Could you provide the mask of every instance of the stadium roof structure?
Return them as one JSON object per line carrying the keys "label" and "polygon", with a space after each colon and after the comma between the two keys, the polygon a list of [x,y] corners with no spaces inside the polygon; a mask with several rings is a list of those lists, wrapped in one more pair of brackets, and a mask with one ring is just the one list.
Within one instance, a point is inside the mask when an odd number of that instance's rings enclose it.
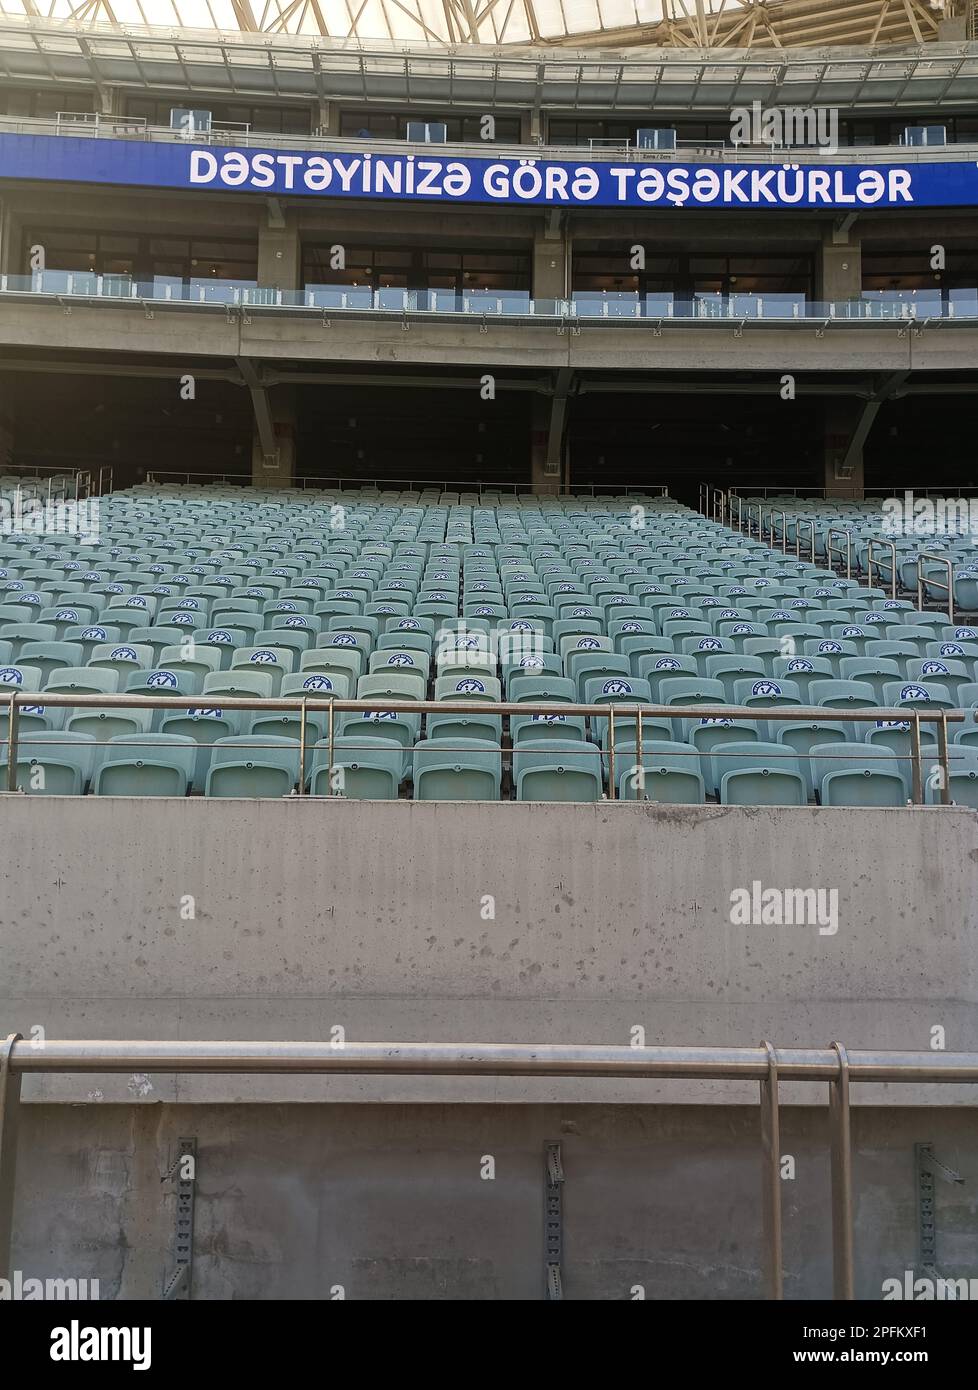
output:
{"label": "stadium roof structure", "polygon": [[387,44],[444,50],[468,46],[591,49],[782,49],[835,46],[920,45],[936,40],[941,19],[966,17],[968,38],[974,38],[974,6],[970,0],[0,0],[0,19],[24,19],[41,43],[52,43],[59,27],[65,38],[111,30],[131,36],[164,31],[217,35],[307,36],[353,46]]}

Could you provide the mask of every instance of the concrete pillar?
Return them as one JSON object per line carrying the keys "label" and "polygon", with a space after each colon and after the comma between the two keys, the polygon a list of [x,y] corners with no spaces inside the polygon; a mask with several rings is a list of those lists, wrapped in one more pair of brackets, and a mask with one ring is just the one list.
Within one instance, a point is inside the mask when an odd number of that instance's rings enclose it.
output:
{"label": "concrete pillar", "polygon": [[[324,136],[338,136],[340,132],[340,111],[336,102],[321,99],[318,104],[317,115],[317,121],[319,133]],[[364,128],[368,128],[369,120],[365,117]]]}
{"label": "concrete pillar", "polygon": [[566,231],[562,215],[557,212],[546,214],[546,221],[537,228],[534,235],[532,281],[532,295],[534,299],[563,299],[569,294],[569,254],[570,240]]}
{"label": "concrete pillar", "polygon": [[531,447],[530,451],[532,492],[536,495],[555,495],[559,493],[561,481],[559,455],[555,461],[556,472],[547,473],[548,444],[550,433],[552,407],[549,397],[535,396],[532,403],[531,426]]}
{"label": "concrete pillar", "polygon": [[853,226],[846,228],[844,218],[825,233],[819,261],[817,298],[824,302],[842,302],[861,298],[862,288],[861,244]]}
{"label": "concrete pillar", "polygon": [[296,414],[294,389],[287,387],[272,387],[266,393],[271,415],[271,425],[274,438],[274,452],[267,454],[257,422],[254,427],[252,445],[252,481],[255,486],[269,488],[293,486],[295,477],[295,432]]}
{"label": "concrete pillar", "polygon": [[4,470],[12,464],[14,443],[13,420],[0,405],[0,470]]}
{"label": "concrete pillar", "polygon": [[864,493],[865,479],[862,447],[850,452],[850,445],[866,404],[860,401],[826,399],[823,419],[824,469],[824,483],[826,496],[862,499]]}
{"label": "concrete pillar", "polygon": [[260,286],[284,290],[301,289],[301,247],[298,229],[298,217],[295,210],[283,208],[277,199],[268,199],[265,213],[260,222],[258,234],[258,282]]}
{"label": "concrete pillar", "polygon": [[538,109],[520,114],[520,143],[525,144],[535,144],[540,142],[543,131],[543,117]]}

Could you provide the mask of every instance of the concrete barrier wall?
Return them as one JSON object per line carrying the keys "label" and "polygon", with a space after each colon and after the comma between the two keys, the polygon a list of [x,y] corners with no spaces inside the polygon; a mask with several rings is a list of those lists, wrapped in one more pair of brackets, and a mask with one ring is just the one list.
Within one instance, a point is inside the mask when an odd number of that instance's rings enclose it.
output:
{"label": "concrete barrier wall", "polygon": [[[544,1154],[548,1141],[561,1144],[565,1296],[570,1299],[631,1300],[638,1285],[648,1299],[755,1299],[763,1296],[758,1118],[756,1108],[520,1105],[32,1106],[24,1108],[12,1265],[28,1277],[99,1279],[101,1298],[157,1298],[174,1267],[175,1187],[161,1179],[180,1153],[179,1140],[197,1138],[193,1298],[198,1299],[330,1299],[341,1288],[346,1299],[542,1299],[543,1293]],[[913,1143],[933,1140],[937,1157],[966,1177],[965,1186],[936,1183],[937,1259],[942,1277],[978,1279],[978,1138],[969,1112],[868,1108],[852,1115],[856,1296],[879,1300],[885,1278],[901,1280],[918,1264]],[[783,1182],[785,1296],[791,1300],[832,1296],[827,1114],[803,1106],[783,1112],[782,1151],[794,1160],[794,1175]]]}
{"label": "concrete barrier wall", "polygon": [[[825,1046],[929,1049],[934,1028],[943,1029],[947,1050],[978,1050],[978,817],[961,809],[852,810],[399,802],[76,799],[2,795],[2,891],[0,895],[0,1030],[46,1037],[328,1039],[337,1025],[356,1041],[627,1042],[643,1027],[646,1043]],[[24,1094],[34,1100],[178,1101],[631,1102],[756,1101],[756,1086],[728,1084],[468,1078],[158,1078],[31,1078]],[[756,881],[765,887],[837,890],[838,928],[731,923],[731,893]],[[975,1087],[859,1087],[854,1103],[976,1103]],[[787,1101],[822,1104],[825,1087],[785,1087]]]}

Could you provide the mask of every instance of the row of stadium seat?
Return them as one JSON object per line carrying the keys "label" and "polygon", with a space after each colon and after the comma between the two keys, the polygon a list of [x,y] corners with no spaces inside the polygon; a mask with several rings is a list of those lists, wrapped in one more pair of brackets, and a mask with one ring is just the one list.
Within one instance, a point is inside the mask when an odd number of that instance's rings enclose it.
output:
{"label": "row of stadium seat", "polygon": [[[228,739],[289,739],[287,774],[297,777],[298,713],[243,713],[222,707],[229,697],[356,698],[378,702],[374,711],[338,714],[335,741],[379,742],[401,770],[394,789],[411,787],[419,748],[423,756],[422,788],[463,785],[445,768],[436,777],[424,760],[470,742],[502,772],[496,791],[546,785],[541,768],[521,778],[529,753],[590,761],[589,779],[559,774],[557,785],[610,791],[609,720],[558,713],[563,704],[617,705],[615,794],[629,738],[636,739],[635,705],[743,708],[745,718],[648,715],[642,738],[685,762],[707,798],[754,780],[752,766],[720,768],[739,745],[777,746],[782,770],[795,757],[808,801],[822,796],[824,779],[813,772],[809,748],[834,741],[860,750],[875,789],[890,759],[890,787],[908,787],[911,712],[964,711],[966,724],[948,727],[958,756],[970,757],[978,695],[978,629],[792,557],[661,498],[485,500],[354,492],[306,495],[148,486],[101,498],[98,539],[8,535],[0,543],[0,689],[38,696],[19,707],[21,741],[98,736],[83,785],[105,791],[108,750],[117,738],[188,738],[194,751],[188,790],[205,795],[234,781],[213,752]],[[44,694],[172,696],[174,711],[45,705]],[[383,701],[472,703],[472,714],[386,710]],[[502,700],[551,706],[551,715],[504,716],[491,710]],[[802,706],[825,710],[824,718],[799,721],[745,714]],[[832,719],[830,713],[883,707],[895,716],[878,722]],[[310,710],[305,728],[311,745],[324,739],[328,716]],[[840,508],[808,504],[822,530],[838,521]],[[837,778],[826,804],[857,791]],[[932,757],[933,725],[921,728],[927,756]],[[785,785],[769,768],[758,786]]]}
{"label": "row of stadium seat", "polygon": [[[702,805],[710,796],[723,805],[758,806],[904,806],[912,795],[911,758],[843,739],[811,743],[801,752],[789,744],[735,739],[714,746],[709,756],[688,743],[643,738],[641,763],[634,738],[618,750],[614,790],[619,799]],[[552,738],[520,741],[508,762],[492,741],[475,737],[429,738],[405,748],[386,738],[358,734],[335,737],[331,763],[328,743],[311,745],[304,791],[310,795],[395,800],[403,783],[410,782],[415,800],[500,800],[505,766],[516,800],[593,802],[603,798],[612,766],[609,753],[582,739]],[[183,797],[193,790],[220,797],[279,797],[293,794],[299,773],[299,741],[262,732],[259,736],[227,736],[203,745],[181,734],[166,732],[111,737],[99,750],[93,735],[82,732],[34,733],[19,744],[17,779],[27,794],[81,795],[90,788],[97,795]],[[978,808],[978,743],[953,748],[949,754],[949,784],[954,802]],[[932,804],[940,802],[936,780],[924,782]],[[805,731],[809,737],[825,738],[825,728]]]}

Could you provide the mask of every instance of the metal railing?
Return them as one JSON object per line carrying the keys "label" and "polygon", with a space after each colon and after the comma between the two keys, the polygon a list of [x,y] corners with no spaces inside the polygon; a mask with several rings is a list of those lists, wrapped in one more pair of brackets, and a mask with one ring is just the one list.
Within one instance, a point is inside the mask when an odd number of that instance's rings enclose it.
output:
{"label": "metal railing", "polygon": [[[737,726],[770,719],[793,722],[883,723],[907,728],[911,737],[911,805],[924,804],[921,724],[936,724],[941,805],[950,805],[950,762],[947,724],[966,722],[969,716],[962,710],[903,708],[848,708],[790,705],[661,705],[632,703],[576,704],[539,700],[493,702],[476,698],[459,700],[228,696],[218,692],[159,696],[11,691],[6,699],[7,737],[0,740],[7,753],[6,793],[19,792],[20,713],[24,706],[103,711],[117,709],[184,711],[214,707],[226,710],[268,714],[288,712],[299,715],[296,795],[308,797],[309,714],[326,714],[327,735],[314,746],[326,749],[329,774],[336,769],[336,714],[351,714],[495,716],[571,716],[603,721],[608,727],[607,747],[590,750],[582,743],[580,751],[608,767],[607,800],[621,799],[617,760],[623,756],[615,740],[622,720],[634,721],[635,733],[627,738],[626,755],[633,759],[629,771],[643,787],[647,757],[651,755],[646,720],[729,720]],[[909,755],[881,747],[867,750],[865,756],[882,764],[905,762]],[[727,756],[721,744],[707,749],[689,748],[687,756],[698,761]],[[486,738],[481,751],[519,754],[522,745],[494,745]],[[807,756],[787,744],[781,758],[795,762]],[[448,739],[437,742],[441,751],[457,751]],[[328,796],[343,795],[330,781]],[[138,733],[126,745],[138,749]],[[392,746],[409,753],[408,747],[391,740]],[[57,747],[56,739],[43,744],[44,748]],[[94,741],[97,746],[106,746],[107,741]],[[263,747],[258,739],[250,747]],[[349,752],[356,745],[343,744]]]}
{"label": "metal railing", "polygon": [[795,517],[796,538],[795,551],[797,560],[801,560],[801,528],[806,524],[810,529],[810,561],[813,566],[816,562],[815,541],[816,533],[814,519],[799,518]]}
{"label": "metal railing", "polygon": [[837,548],[841,557],[844,552],[846,579],[852,579],[852,533],[848,529],[840,528],[829,528],[826,534],[826,567],[830,570],[834,570],[834,550],[833,539],[836,535],[845,537],[845,549],[841,545]]}
{"label": "metal railing", "polygon": [[[948,623],[954,624],[953,561],[945,555],[931,552],[919,552],[917,556],[917,608],[922,612],[924,608],[924,590],[926,583],[947,594],[948,604]],[[923,565],[925,561],[946,566],[947,572],[947,584],[924,576]]]}
{"label": "metal railing", "polygon": [[[506,491],[514,495],[575,497],[586,495],[594,498],[607,494],[668,497],[668,485],[607,482],[571,482],[565,490],[556,480],[551,491],[544,493],[535,492],[536,485],[531,481],[488,481],[428,480],[402,477],[386,478],[337,475],[297,476],[289,486],[267,489],[283,496],[312,488],[342,491],[356,491],[368,488],[382,488],[388,491],[435,491],[458,495]],[[145,483],[152,485],[165,480],[191,484],[207,480],[218,482],[232,481],[243,486],[257,486],[251,473],[212,472],[204,470],[183,471],[154,469],[147,472]]]}
{"label": "metal railing", "polygon": [[780,516],[782,524],[782,553],[787,555],[787,519],[785,511],[781,509],[772,508],[768,514],[769,538],[768,543],[771,548],[775,549],[777,537],[774,524],[775,517]]}
{"label": "metal railing", "polygon": [[0,1045],[0,1277],[9,1278],[23,1076],[138,1073],[149,1075],[309,1075],[594,1078],[756,1081],[759,1087],[759,1154],[761,1162],[761,1224],[766,1295],[771,1301],[784,1298],[783,1264],[780,1083],[815,1082],[828,1085],[831,1220],[834,1300],[851,1302],[855,1297],[853,1166],[850,1099],[853,1084],[978,1084],[978,1053],[853,1051],[836,1041],[828,1048],[777,1048],[768,1040],[755,1047],[647,1047],[552,1044],[361,1043],[347,1042],[341,1050],[327,1042],[88,1040],[46,1040],[40,1049],[13,1032]]}
{"label": "metal railing", "polygon": [[[702,162],[775,164],[787,159],[796,164],[821,164],[828,158],[834,164],[888,163],[973,162],[978,148],[975,142],[957,142],[938,147],[912,147],[889,143],[869,146],[841,145],[830,155],[820,146],[678,137],[675,149],[653,149],[627,138],[589,138],[587,143],[546,142],[542,139],[522,141],[417,141],[387,136],[346,136],[322,132],[283,133],[252,128],[253,123],[220,121],[189,135],[186,129],[148,122],[145,117],[115,116],[94,112],[59,111],[52,117],[0,115],[0,131],[14,134],[59,136],[222,147],[385,154],[421,154],[430,157],[485,157],[488,149],[494,158],[580,161],[661,164],[689,162],[692,155]],[[581,82],[581,68],[574,64],[567,81]],[[862,84],[866,78],[862,69],[852,79]],[[460,60],[453,54],[453,78]]]}
{"label": "metal railing", "polygon": [[461,320],[466,322],[495,320],[579,329],[594,326],[650,327],[658,333],[666,325],[724,328],[731,323],[772,328],[823,326],[878,327],[881,323],[914,324],[922,331],[932,324],[973,326],[978,318],[978,286],[949,292],[955,297],[913,300],[856,299],[843,301],[795,300],[788,306],[775,296],[732,294],[683,298],[670,294],[642,296],[615,292],[577,292],[558,298],[531,297],[530,291],[467,291],[318,284],[289,289],[231,280],[171,278],[134,280],[131,275],[82,270],[49,270],[0,275],[0,293],[21,301],[60,304],[76,299],[88,305],[124,305],[232,313],[317,316],[328,328],[331,318],[368,320],[391,315],[427,321]]}
{"label": "metal railing", "polygon": [[887,547],[890,553],[891,564],[890,587],[890,596],[893,601],[897,601],[897,570],[896,547],[892,540],[884,538],[873,538],[868,541],[867,550],[867,579],[869,587],[873,588],[873,569],[875,564],[878,570],[882,573],[883,569],[882,563],[874,559],[874,548],[879,547]]}

